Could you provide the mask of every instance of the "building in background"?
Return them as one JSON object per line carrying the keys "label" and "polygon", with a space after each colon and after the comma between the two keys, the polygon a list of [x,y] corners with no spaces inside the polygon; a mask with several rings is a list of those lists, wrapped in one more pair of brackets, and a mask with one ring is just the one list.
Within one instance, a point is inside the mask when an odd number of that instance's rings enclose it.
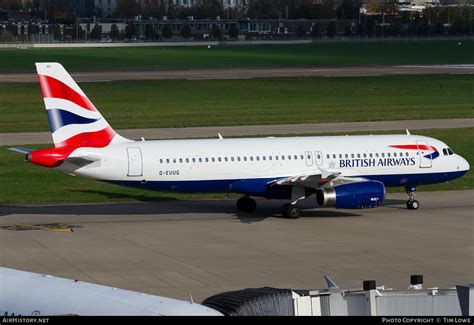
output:
{"label": "building in background", "polygon": [[115,12],[117,8],[117,0],[92,0],[92,2],[94,2],[95,9],[97,13],[97,17],[98,16],[102,18],[109,18],[113,17]]}

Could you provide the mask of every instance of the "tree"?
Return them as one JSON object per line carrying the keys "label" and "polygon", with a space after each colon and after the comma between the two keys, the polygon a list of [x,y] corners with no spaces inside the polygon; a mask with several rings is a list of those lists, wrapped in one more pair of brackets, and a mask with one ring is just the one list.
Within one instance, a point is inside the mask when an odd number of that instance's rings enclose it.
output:
{"label": "tree", "polygon": [[141,13],[141,9],[140,5],[138,1],[130,0],[118,0],[117,2],[117,6],[114,15],[117,17],[132,17],[137,16]]}
{"label": "tree", "polygon": [[137,36],[137,29],[134,23],[132,22],[128,22],[125,29],[125,34],[127,38],[132,38]]}
{"label": "tree", "polygon": [[90,34],[91,39],[95,40],[99,40],[101,36],[102,32],[102,27],[98,24],[96,23],[93,28]]}
{"label": "tree", "polygon": [[77,24],[76,27],[77,29],[76,34],[75,36],[76,40],[81,40],[85,38],[85,32],[83,28],[82,28],[80,24]]}
{"label": "tree", "polygon": [[211,36],[215,39],[219,39],[218,40],[221,38],[222,34],[221,35],[221,30],[217,24],[213,24],[211,32]]}
{"label": "tree", "polygon": [[163,28],[162,33],[163,37],[167,39],[169,39],[173,36],[173,32],[172,31],[171,26],[170,24],[166,24]]}
{"label": "tree", "polygon": [[306,35],[306,31],[303,25],[298,25],[296,33],[297,37],[302,38],[300,37],[304,37]]}
{"label": "tree", "polygon": [[56,24],[53,27],[53,36],[54,40],[62,40],[62,37],[60,25]]}
{"label": "tree", "polygon": [[188,24],[185,24],[181,30],[181,32],[180,33],[183,38],[187,39],[191,37],[191,30]]}
{"label": "tree", "polygon": [[332,38],[336,36],[337,32],[337,28],[336,23],[335,21],[332,21],[328,24],[327,29],[327,36]]}
{"label": "tree", "polygon": [[351,36],[352,32],[351,28],[350,26],[346,26],[344,32],[344,36]]}
{"label": "tree", "polygon": [[319,25],[316,23],[314,23],[311,29],[311,36],[314,38],[316,38],[320,36],[320,34]]}
{"label": "tree", "polygon": [[230,38],[237,38],[239,34],[239,31],[236,24],[231,24],[229,29],[228,34]]}
{"label": "tree", "polygon": [[118,27],[116,24],[112,24],[114,25],[111,25],[111,29],[109,33],[109,37],[113,40],[117,40],[119,38],[120,34]]}
{"label": "tree", "polygon": [[248,9],[248,13],[251,18],[258,19],[270,19],[279,18],[281,15],[281,11],[276,0],[252,0]]}
{"label": "tree", "polygon": [[146,39],[150,39],[152,40],[156,38],[156,32],[152,24],[146,24],[145,27],[144,34],[146,38]]}

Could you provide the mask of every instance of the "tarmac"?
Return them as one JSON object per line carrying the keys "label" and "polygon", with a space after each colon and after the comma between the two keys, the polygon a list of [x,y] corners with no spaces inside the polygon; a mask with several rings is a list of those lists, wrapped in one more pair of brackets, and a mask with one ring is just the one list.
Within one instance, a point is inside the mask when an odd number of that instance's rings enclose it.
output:
{"label": "tarmac", "polygon": [[[412,130],[474,127],[474,118],[465,118],[461,119],[442,119],[420,120],[385,121],[367,122],[320,123],[306,124],[289,124],[267,125],[228,126],[206,127],[168,128],[136,129],[117,130],[118,133],[127,138],[137,140],[143,137],[148,140],[155,139],[203,138],[217,137],[220,132],[224,137],[231,136],[267,135],[286,134],[298,135],[298,134],[346,132],[366,131],[364,132],[377,131],[402,130],[408,129]],[[52,143],[51,132],[26,132],[24,133],[0,133],[0,145],[26,145],[33,144]]]}
{"label": "tarmac", "polygon": [[[78,82],[103,82],[125,80],[207,80],[234,79],[268,78],[275,77],[338,77],[365,76],[439,74],[470,74],[474,73],[474,65],[470,64],[460,65],[411,65],[377,66],[339,67],[317,67],[295,68],[240,68],[196,69],[164,70],[140,70],[106,71],[76,72],[71,73],[72,77]],[[2,73],[0,76],[0,83],[29,83],[38,81],[36,73]]]}
{"label": "tarmac", "polygon": [[[377,285],[402,289],[408,287],[410,274],[424,274],[425,288],[434,287],[446,288],[463,283],[474,283],[474,191],[423,192],[421,187],[417,197],[421,204],[419,211],[406,210],[404,193],[389,194],[384,206],[378,209],[360,210],[309,209],[302,218],[295,220],[283,219],[277,213],[282,202],[270,200],[258,200],[258,210],[253,214],[236,213],[234,200],[204,200],[62,205],[0,205],[0,265],[13,268],[187,300],[190,292],[197,303],[211,295],[230,290],[268,286],[283,288],[324,288],[323,274],[328,274],[342,288],[360,288],[363,280],[377,280]],[[305,204],[314,207],[312,199]]]}

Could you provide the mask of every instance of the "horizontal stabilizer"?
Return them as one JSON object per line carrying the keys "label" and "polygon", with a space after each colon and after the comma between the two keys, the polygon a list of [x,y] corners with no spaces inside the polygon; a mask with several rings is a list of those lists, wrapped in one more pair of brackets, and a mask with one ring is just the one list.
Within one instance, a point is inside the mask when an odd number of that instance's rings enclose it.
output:
{"label": "horizontal stabilizer", "polygon": [[36,149],[22,148],[7,148],[8,150],[24,154],[27,154],[35,150]]}

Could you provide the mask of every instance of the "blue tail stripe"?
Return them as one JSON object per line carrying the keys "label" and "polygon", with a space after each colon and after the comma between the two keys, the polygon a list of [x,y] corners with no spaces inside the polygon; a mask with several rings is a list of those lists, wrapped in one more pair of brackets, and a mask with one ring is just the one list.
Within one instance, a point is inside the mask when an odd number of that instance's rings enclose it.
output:
{"label": "blue tail stripe", "polygon": [[47,110],[48,118],[50,126],[51,132],[54,133],[58,129],[64,126],[72,124],[84,124],[93,123],[99,119],[86,118],[75,114],[71,112],[59,109],[51,109]]}

